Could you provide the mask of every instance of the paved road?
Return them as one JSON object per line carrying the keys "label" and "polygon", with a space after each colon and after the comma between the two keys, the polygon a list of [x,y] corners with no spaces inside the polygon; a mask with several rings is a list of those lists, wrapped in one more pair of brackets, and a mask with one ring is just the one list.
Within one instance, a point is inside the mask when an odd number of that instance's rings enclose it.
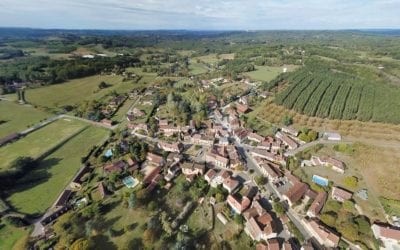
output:
{"label": "paved road", "polygon": [[293,150],[286,151],[284,154],[286,156],[293,156],[300,152],[301,152],[308,148],[316,146],[318,144],[322,144],[326,145],[331,144],[350,144],[354,142],[345,140],[337,141],[331,141],[320,138],[320,139],[317,140],[309,143],[304,144],[297,148]]}

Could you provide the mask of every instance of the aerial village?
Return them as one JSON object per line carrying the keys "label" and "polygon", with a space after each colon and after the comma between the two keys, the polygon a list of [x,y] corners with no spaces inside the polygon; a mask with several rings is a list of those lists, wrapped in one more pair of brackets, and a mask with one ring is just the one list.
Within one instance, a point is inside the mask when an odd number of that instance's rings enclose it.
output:
{"label": "aerial village", "polygon": [[[154,97],[163,87],[156,85],[130,94],[129,98],[138,100],[126,115],[127,128],[113,143],[104,145],[97,153],[100,160],[102,177],[95,185],[101,199],[106,199],[119,189],[110,179],[117,183],[122,183],[125,189],[139,190],[141,196],[157,196],[160,190],[167,192],[173,188],[176,179],[183,178],[190,186],[200,182],[216,192],[208,192],[199,191],[197,200],[184,203],[181,213],[172,221],[170,230],[182,230],[185,220],[193,211],[194,204],[206,204],[212,208],[216,223],[227,226],[234,221],[239,221],[246,235],[252,239],[257,250],[268,249],[336,249],[343,241],[352,249],[360,249],[357,245],[342,236],[319,219],[320,213],[328,199],[341,203],[352,202],[355,195],[368,199],[367,192],[354,193],[321,175],[312,175],[313,188],[291,172],[288,158],[295,158],[297,153],[319,141],[340,142],[341,137],[338,133],[321,132],[309,142],[303,141],[299,136],[301,131],[289,125],[277,128],[274,135],[263,136],[247,126],[241,117],[252,109],[249,100],[253,98],[268,98],[269,92],[244,93],[237,96],[228,102],[209,95],[207,102],[207,117],[200,121],[190,120],[184,125],[180,125],[167,117],[158,117],[156,110],[147,111],[158,101]],[[73,198],[76,191],[82,189],[86,174],[94,170],[91,166],[85,165],[57,201],[54,210],[46,214],[41,223],[44,234],[48,235],[54,220],[70,209],[89,202],[86,198]],[[305,159],[298,163],[301,168],[313,168],[317,166],[329,169],[336,175],[342,175],[347,171],[345,163],[329,155],[312,155],[310,159]],[[400,239],[400,230],[376,222],[371,227],[376,238],[381,240],[386,246],[395,245]],[[223,78],[199,81],[200,92],[205,92],[213,85],[226,83],[230,81]],[[127,97],[116,97],[102,113],[111,114]],[[107,126],[112,126],[111,121],[106,119],[101,122]],[[304,240],[301,244],[292,240],[302,236]],[[251,85],[251,82],[242,81],[243,84]]]}

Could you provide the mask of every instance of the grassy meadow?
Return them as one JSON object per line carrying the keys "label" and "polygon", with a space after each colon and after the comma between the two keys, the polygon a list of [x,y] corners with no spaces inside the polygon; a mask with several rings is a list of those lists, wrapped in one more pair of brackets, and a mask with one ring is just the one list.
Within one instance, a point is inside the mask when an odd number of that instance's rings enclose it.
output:
{"label": "grassy meadow", "polygon": [[[98,75],[72,80],[68,82],[34,89],[28,89],[26,92],[26,100],[31,104],[50,108],[55,107],[61,107],[67,105],[76,105],[81,103],[85,100],[101,100],[102,97],[115,90],[120,93],[127,92],[135,86],[130,82],[122,82],[122,77],[118,76]],[[103,81],[112,86],[100,90],[97,85]]]}
{"label": "grassy meadow", "polygon": [[38,157],[57,144],[73,135],[86,126],[86,124],[82,122],[76,120],[60,119],[40,129],[29,134],[25,137],[20,139],[13,143],[0,147],[0,157],[2,160],[0,163],[0,171],[6,170],[11,162],[20,156],[29,156],[34,158]]}
{"label": "grassy meadow", "polygon": [[67,186],[71,179],[81,167],[81,157],[86,155],[93,145],[99,144],[109,133],[107,130],[93,127],[89,127],[76,135],[68,141],[60,148],[40,161],[39,165],[27,176],[18,181],[18,188],[14,190],[10,190],[7,200],[17,211],[29,214],[40,214],[50,207],[64,188]]}
{"label": "grassy meadow", "polygon": [[28,236],[30,231],[29,228],[18,228],[14,226],[6,224],[7,225],[1,226],[0,224],[0,249],[12,249],[19,250],[24,249],[19,245],[23,245],[23,241],[25,241]]}
{"label": "grassy meadow", "polygon": [[272,80],[284,71],[282,69],[286,67],[288,72],[290,72],[297,68],[296,67],[292,65],[287,65],[289,66],[284,66],[280,67],[276,66],[255,66],[256,70],[247,73],[245,74],[251,78],[251,79],[261,81],[270,81]]}
{"label": "grassy meadow", "polygon": [[7,101],[0,101],[0,138],[4,137],[12,133],[19,132],[28,128],[29,125],[35,124],[46,118],[50,116],[48,113],[39,110],[32,107],[21,105],[13,102]]}

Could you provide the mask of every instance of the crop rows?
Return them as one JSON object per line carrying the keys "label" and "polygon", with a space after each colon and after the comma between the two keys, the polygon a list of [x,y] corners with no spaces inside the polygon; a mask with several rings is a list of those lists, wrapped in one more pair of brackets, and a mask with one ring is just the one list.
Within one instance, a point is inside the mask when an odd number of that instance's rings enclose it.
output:
{"label": "crop rows", "polygon": [[322,98],[326,90],[329,86],[331,82],[332,81],[326,80],[324,80],[319,84],[317,89],[313,92],[304,108],[303,113],[304,113],[311,116],[315,116],[316,112],[318,108]]}
{"label": "crop rows", "polygon": [[284,101],[287,97],[294,89],[298,87],[297,85],[301,82],[306,78],[308,74],[307,72],[302,72],[304,73],[300,74],[296,77],[296,75],[293,79],[293,82],[283,91],[275,98],[275,102],[280,105],[284,105],[283,104]]}
{"label": "crop rows", "polygon": [[321,82],[321,80],[319,79],[313,79],[311,83],[308,86],[297,99],[293,107],[297,112],[303,112],[304,109],[307,103],[309,102],[310,98],[310,97],[318,87]]}
{"label": "crop rows", "polygon": [[343,112],[342,119],[350,120],[351,119],[356,119],[360,100],[362,93],[363,88],[362,85],[356,84],[354,84],[351,90],[347,99],[345,107]]}
{"label": "crop rows", "polygon": [[336,119],[341,119],[343,114],[343,112],[346,102],[348,95],[351,89],[351,85],[345,84],[342,84],[337,92],[336,97],[332,103],[330,109],[329,118]]}
{"label": "crop rows", "polygon": [[298,84],[297,84],[296,88],[292,90],[290,94],[286,97],[283,103],[284,106],[290,109],[294,107],[293,106],[297,99],[312,81],[312,76],[309,76],[304,79]]}
{"label": "crop rows", "polygon": [[374,106],[374,102],[375,90],[370,86],[365,86],[363,90],[359,105],[359,109],[358,111],[357,118],[363,121],[367,121],[371,119],[373,114]]}
{"label": "crop rows", "polygon": [[290,75],[284,77],[289,83],[288,87],[276,96],[275,102],[288,108],[307,115],[333,119],[356,119],[364,121],[375,121],[395,123],[400,123],[400,92],[400,88],[384,85],[355,78],[348,74],[334,73],[328,70],[322,71],[318,71],[302,70]]}
{"label": "crop rows", "polygon": [[325,118],[328,117],[330,111],[330,107],[332,103],[335,98],[337,92],[339,88],[339,85],[334,83],[332,83],[328,88],[325,93],[321,100],[321,102],[316,113],[317,116]]}

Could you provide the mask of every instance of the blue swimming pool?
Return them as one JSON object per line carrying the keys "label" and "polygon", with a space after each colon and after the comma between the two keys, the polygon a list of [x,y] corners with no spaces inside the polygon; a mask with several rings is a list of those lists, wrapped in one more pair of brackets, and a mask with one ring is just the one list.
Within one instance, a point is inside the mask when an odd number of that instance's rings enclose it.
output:
{"label": "blue swimming pool", "polygon": [[127,176],[129,177],[125,177],[123,180],[123,184],[124,183],[126,187],[131,188],[132,188],[136,187],[139,183],[140,182],[131,176]]}
{"label": "blue swimming pool", "polygon": [[328,186],[329,182],[329,180],[320,176],[316,175],[313,175],[312,180],[315,183],[321,186]]}
{"label": "blue swimming pool", "polygon": [[105,154],[105,157],[109,157],[108,158],[112,157],[113,154],[111,149],[108,149]]}

